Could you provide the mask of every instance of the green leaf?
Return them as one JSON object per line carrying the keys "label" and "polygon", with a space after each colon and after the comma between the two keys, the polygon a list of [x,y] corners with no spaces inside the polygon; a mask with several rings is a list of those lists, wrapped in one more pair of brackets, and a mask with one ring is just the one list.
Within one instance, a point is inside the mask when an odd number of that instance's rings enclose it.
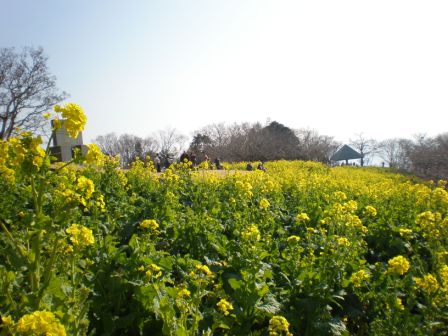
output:
{"label": "green leaf", "polygon": [[243,281],[234,279],[235,278],[232,278],[228,279],[228,282],[232,289],[236,290],[242,287],[243,283]]}
{"label": "green leaf", "polygon": [[256,305],[256,308],[261,311],[265,312],[269,314],[277,314],[281,309],[281,305],[276,299],[274,295],[270,294],[269,294],[264,297],[264,298],[262,302]]}

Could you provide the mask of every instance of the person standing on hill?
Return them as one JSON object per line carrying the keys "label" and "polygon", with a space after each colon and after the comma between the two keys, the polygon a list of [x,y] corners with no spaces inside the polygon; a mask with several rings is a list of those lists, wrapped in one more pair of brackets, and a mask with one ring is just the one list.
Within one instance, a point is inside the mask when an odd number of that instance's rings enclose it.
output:
{"label": "person standing on hill", "polygon": [[156,166],[156,170],[159,174],[161,171],[161,161],[159,155],[160,154],[157,154],[154,160],[155,168]]}
{"label": "person standing on hill", "polygon": [[197,158],[195,153],[191,153],[190,158],[191,163],[192,161],[192,167],[195,167],[197,163],[197,161],[196,163]]}
{"label": "person standing on hill", "polygon": [[180,162],[183,163],[184,163],[186,159],[186,162],[190,161],[189,160],[189,155],[185,152],[183,152],[180,157]]}

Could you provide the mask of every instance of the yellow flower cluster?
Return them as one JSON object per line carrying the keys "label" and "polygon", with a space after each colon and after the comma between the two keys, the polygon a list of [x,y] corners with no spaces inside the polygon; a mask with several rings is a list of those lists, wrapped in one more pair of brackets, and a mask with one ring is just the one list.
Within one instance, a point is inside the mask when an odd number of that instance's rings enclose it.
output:
{"label": "yellow flower cluster", "polygon": [[443,265],[439,270],[439,274],[441,281],[441,286],[447,298],[448,298],[448,265]]}
{"label": "yellow flower cluster", "polygon": [[337,191],[333,193],[333,195],[337,201],[341,202],[347,199],[347,197],[345,193],[340,191]]}
{"label": "yellow flower cluster", "polygon": [[292,235],[288,237],[287,240],[288,243],[293,244],[298,243],[300,241],[300,237],[299,237],[295,235]]}
{"label": "yellow flower cluster", "polygon": [[266,192],[273,191],[275,189],[275,185],[273,181],[269,180],[265,182],[265,188],[263,189],[265,193]]}
{"label": "yellow flower cluster", "polygon": [[359,271],[352,273],[352,275],[350,277],[350,282],[356,287],[361,287],[363,281],[367,281],[370,277],[370,274],[368,273],[364,270],[359,270]]}
{"label": "yellow flower cluster", "polygon": [[423,229],[425,233],[424,235],[428,235],[428,234],[435,237],[439,237],[440,233],[440,229],[438,224],[441,222],[442,218],[441,214],[438,212],[425,211],[425,212],[419,214],[416,218],[416,224],[417,224]]}
{"label": "yellow flower cluster", "polygon": [[368,231],[367,227],[366,227],[363,225],[361,220],[357,215],[353,214],[349,214],[345,215],[346,224],[350,226],[358,229],[364,234],[366,234]]}
{"label": "yellow flower cluster", "polygon": [[277,336],[282,335],[284,334],[288,336],[292,336],[292,333],[289,332],[289,322],[282,316],[274,316],[270,319],[269,324],[269,336]]}
{"label": "yellow flower cluster", "polygon": [[416,285],[416,287],[429,294],[432,294],[436,292],[439,288],[439,284],[436,278],[431,274],[427,274],[422,277],[424,278],[414,278],[414,281]]}
{"label": "yellow flower cluster", "polygon": [[178,291],[177,295],[177,299],[180,299],[185,297],[186,298],[190,297],[191,296],[191,292],[187,289],[186,288],[182,288]]}
{"label": "yellow flower cluster", "polygon": [[447,181],[443,181],[440,183],[441,181],[438,182],[444,186],[442,187],[438,187],[433,190],[432,195],[436,201],[441,203],[444,206],[448,206],[448,193],[445,189],[444,184],[443,182],[447,183],[445,182]]}
{"label": "yellow flower cluster", "polygon": [[89,144],[87,145],[88,151],[85,157],[85,162],[88,164],[100,166],[103,165],[106,159],[104,154],[103,154],[97,144]]}
{"label": "yellow flower cluster", "polygon": [[270,204],[270,203],[267,199],[263,198],[262,200],[261,198],[259,205],[260,209],[265,210],[269,208]]}
{"label": "yellow flower cluster", "polygon": [[159,224],[155,221],[157,220],[151,219],[146,219],[141,222],[139,226],[142,229],[146,229],[150,228],[152,230],[157,230],[159,226]]}
{"label": "yellow flower cluster", "polygon": [[202,273],[208,277],[211,278],[214,276],[213,273],[214,272],[211,272],[207,265],[196,265],[196,270]]}
{"label": "yellow flower cluster", "polygon": [[241,191],[245,196],[247,198],[251,198],[253,195],[252,188],[253,188],[251,184],[248,182],[244,182],[239,180],[235,182],[235,186],[237,190]]}
{"label": "yellow flower cluster", "polygon": [[304,212],[297,214],[297,215],[295,219],[297,224],[305,223],[310,221],[310,219],[307,213],[303,213]]}
{"label": "yellow flower cluster", "polygon": [[30,132],[22,132],[16,137],[12,137],[5,141],[0,141],[0,167],[2,167],[1,171],[7,173],[12,177],[15,175],[14,168],[19,166],[24,163],[27,166],[39,170],[44,163],[46,154],[41,146],[42,140],[40,136],[35,137],[34,138]]}
{"label": "yellow flower cluster", "polygon": [[255,224],[251,224],[244,230],[241,233],[242,238],[246,240],[253,241],[259,241],[261,237],[260,233],[257,226]]}
{"label": "yellow flower cluster", "polygon": [[61,336],[65,336],[66,332],[64,327],[54,315],[52,312],[46,311],[36,311],[32,313],[22,316],[17,323],[15,327],[15,330],[17,333],[29,335],[42,335]]}
{"label": "yellow flower cluster", "polygon": [[365,207],[365,212],[368,216],[375,217],[377,215],[377,211],[373,206],[369,205]]}
{"label": "yellow flower cluster", "polygon": [[336,241],[339,246],[350,246],[350,241],[345,237],[343,237],[335,236]]}
{"label": "yellow flower cluster", "polygon": [[[157,279],[161,277],[162,276],[162,272],[160,267],[157,265],[153,263],[152,262],[149,266],[149,268],[145,273],[145,275],[149,278],[153,278]],[[144,271],[144,268],[143,269]]]}
{"label": "yellow flower cluster", "polygon": [[[10,156],[10,161],[13,166],[17,166],[21,164],[25,159],[25,156],[27,152],[27,150],[21,140],[17,137],[12,137],[6,143],[10,150],[9,152]],[[6,156],[1,155],[5,158],[1,161],[6,161]]]}
{"label": "yellow flower cluster", "polygon": [[32,161],[31,161],[33,165],[34,166],[39,169],[42,165],[46,154],[42,147],[40,145],[42,144],[42,140],[40,136],[39,136],[35,138],[32,138],[29,146],[29,151],[32,155]]}
{"label": "yellow flower cluster", "polygon": [[233,305],[225,299],[221,299],[217,304],[218,310],[224,314],[226,316],[230,314],[229,310],[230,311],[233,310]]}
{"label": "yellow flower cluster", "polygon": [[308,234],[314,234],[320,232],[316,229],[311,227],[307,227],[309,228],[306,228]]}
{"label": "yellow flower cluster", "polygon": [[395,301],[397,309],[403,311],[405,308],[402,302],[401,298],[396,298],[396,301]]}
{"label": "yellow flower cluster", "polygon": [[94,237],[92,232],[93,231],[88,228],[84,226],[77,224],[72,224],[66,231],[70,236],[70,240],[74,246],[85,247],[94,244]]}
{"label": "yellow flower cluster", "polygon": [[413,232],[411,229],[404,228],[400,228],[399,231],[400,236],[408,238]]}
{"label": "yellow flower cluster", "polygon": [[[79,132],[83,131],[86,123],[87,119],[82,108],[78,105],[74,103],[68,103],[63,106],[57,105],[54,106],[54,111],[58,113],[62,113],[62,117],[65,119],[63,123],[69,135],[75,140],[78,136]],[[54,128],[60,128],[61,124],[58,118],[54,122]]]}
{"label": "yellow flower cluster", "polygon": [[342,211],[347,213],[351,213],[355,212],[358,208],[358,206],[357,202],[353,200],[349,200],[348,202],[344,203],[342,207]]}
{"label": "yellow flower cluster", "polygon": [[404,257],[400,255],[393,258],[388,261],[388,272],[391,273],[395,273],[399,275],[403,275],[404,274],[409,270],[410,266],[410,264],[408,260]]}
{"label": "yellow flower cluster", "polygon": [[83,194],[83,196],[79,198],[81,199],[80,200],[83,205],[86,205],[86,200],[90,199],[95,189],[93,181],[83,176],[80,176],[77,181],[77,190]]}
{"label": "yellow flower cluster", "polygon": [[180,179],[179,175],[175,174],[173,171],[174,168],[171,165],[170,168],[166,169],[164,173],[163,174],[163,179],[167,182],[175,183],[179,181]]}
{"label": "yellow flower cluster", "polygon": [[7,327],[13,324],[14,322],[11,316],[7,315],[9,316],[1,316],[0,321],[1,319],[1,325]]}

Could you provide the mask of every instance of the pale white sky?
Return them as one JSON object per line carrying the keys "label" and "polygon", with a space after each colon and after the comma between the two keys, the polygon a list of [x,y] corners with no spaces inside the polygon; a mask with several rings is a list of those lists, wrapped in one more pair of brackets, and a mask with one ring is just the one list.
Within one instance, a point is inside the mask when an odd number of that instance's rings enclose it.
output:
{"label": "pale white sky", "polygon": [[410,137],[418,132],[433,135],[448,131],[448,1],[372,1],[352,0],[304,1],[262,0],[120,1],[0,0],[0,47],[42,46],[50,58],[50,70],[57,76],[59,87],[71,94],[71,99],[84,107],[89,118],[84,137],[88,142],[97,136],[112,132],[145,136],[170,125],[187,135],[209,123],[275,120],[291,128],[309,127],[344,142],[359,132],[379,140],[391,137]]}

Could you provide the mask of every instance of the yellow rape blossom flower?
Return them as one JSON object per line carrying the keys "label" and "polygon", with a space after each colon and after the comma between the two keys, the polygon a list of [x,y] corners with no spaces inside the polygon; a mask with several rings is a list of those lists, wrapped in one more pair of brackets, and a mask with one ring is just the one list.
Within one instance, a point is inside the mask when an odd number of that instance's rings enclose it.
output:
{"label": "yellow rape blossom flower", "polygon": [[100,166],[104,164],[105,160],[105,157],[98,146],[99,145],[93,144],[88,144],[90,145],[86,145],[88,149],[88,151],[85,157],[85,160],[87,164],[96,165]]}
{"label": "yellow rape blossom flower", "polygon": [[434,293],[439,289],[439,285],[437,279],[431,274],[427,274],[422,277],[424,278],[414,278],[414,281],[416,285],[416,287],[429,294],[433,294]]}
{"label": "yellow rape blossom flower", "polygon": [[302,213],[304,212],[297,214],[296,219],[295,217],[296,223],[300,224],[301,223],[305,223],[310,221],[310,219],[307,213]]}
{"label": "yellow rape blossom flower", "polygon": [[56,130],[60,129],[62,126],[62,124],[60,120],[58,119],[54,119],[53,122],[53,128]]}
{"label": "yellow rape blossom flower", "polygon": [[399,310],[403,311],[405,308],[402,302],[401,298],[396,298],[396,302],[395,300],[396,306],[398,309]]}
{"label": "yellow rape blossom flower", "polygon": [[399,275],[403,275],[404,274],[409,270],[410,266],[410,264],[408,260],[404,257],[400,255],[393,258],[388,261],[388,272],[391,273],[395,273]]}
{"label": "yellow rape blossom flower", "polygon": [[154,230],[158,229],[159,225],[154,219],[146,219],[141,222],[139,226],[142,229],[144,229],[151,228],[149,229]]}
{"label": "yellow rape blossom flower", "polygon": [[337,191],[333,193],[334,197],[340,202],[346,200],[347,198],[347,197],[345,193],[340,191]]}
{"label": "yellow rape blossom flower", "polygon": [[92,232],[93,231],[88,228],[84,226],[77,224],[72,224],[66,231],[70,236],[70,240],[74,246],[85,247],[94,244],[94,237]]}
{"label": "yellow rape blossom flower", "polygon": [[3,165],[0,164],[0,176],[3,175],[3,177],[7,183],[11,185],[15,183],[16,179],[15,172],[15,170],[8,168]]}
{"label": "yellow rape blossom flower", "polygon": [[77,185],[77,189],[83,193],[86,199],[89,199],[92,195],[94,191],[95,190],[93,181],[83,176],[81,176],[78,178]]}
{"label": "yellow rape blossom flower", "polygon": [[292,235],[287,238],[287,242],[292,244],[296,243],[300,241],[300,237],[299,237],[295,235]]}
{"label": "yellow rape blossom flower", "polygon": [[356,287],[361,287],[363,281],[367,281],[370,277],[370,274],[368,273],[364,270],[359,270],[359,271],[352,273],[352,275],[350,277],[350,282]]}
{"label": "yellow rape blossom flower", "polygon": [[399,231],[400,236],[404,237],[408,237],[414,232],[410,229],[404,228],[400,228]]}
{"label": "yellow rape blossom flower", "polygon": [[191,296],[191,292],[187,289],[185,288],[183,288],[179,290],[177,294],[177,298],[180,299],[185,297],[187,298]]}
{"label": "yellow rape blossom flower", "polygon": [[448,191],[445,190],[444,187],[438,187],[433,190],[432,195],[434,196],[435,200],[441,203],[446,206],[448,206]]}
{"label": "yellow rape blossom flower", "polygon": [[1,166],[5,165],[8,159],[9,143],[9,142],[1,140],[0,141],[0,166]]}
{"label": "yellow rape blossom flower", "polygon": [[269,208],[270,204],[270,202],[266,199],[264,198],[260,200],[260,204],[259,205],[260,209],[265,210]]}
{"label": "yellow rape blossom flower", "polygon": [[157,265],[153,263],[149,265],[149,270],[146,271],[145,275],[149,278],[153,278],[153,277],[157,279],[162,276],[162,272],[160,267]]}
{"label": "yellow rape blossom flower", "polygon": [[439,271],[440,276],[446,287],[448,288],[448,265],[444,265]]}
{"label": "yellow rape blossom flower", "polygon": [[79,133],[84,130],[84,127],[87,121],[87,119],[82,108],[78,105],[74,103],[68,103],[63,106],[56,105],[54,108],[55,112],[62,113],[62,117],[64,118],[64,125],[69,135],[74,139],[76,139]]}
{"label": "yellow rape blossom flower", "polygon": [[430,211],[426,211],[424,212],[419,214],[416,218],[416,223],[419,225],[424,228],[427,227],[432,226],[433,224],[436,220],[436,215]]}
{"label": "yellow rape blossom flower", "polygon": [[369,205],[365,207],[365,213],[370,216],[373,217],[375,217],[377,214],[377,210],[372,206]]}
{"label": "yellow rape blossom flower", "polygon": [[254,224],[252,224],[240,233],[243,239],[251,241],[259,241],[261,237],[260,233],[257,226]]}
{"label": "yellow rape blossom flower", "polygon": [[63,253],[64,252],[65,254],[69,254],[74,252],[73,246],[69,245],[64,249]]}
{"label": "yellow rape blossom flower", "polygon": [[351,212],[351,213],[357,210],[358,206],[357,202],[353,200],[349,200],[349,201],[343,204],[343,211],[347,212]]}
{"label": "yellow rape blossom flower", "polygon": [[196,270],[200,271],[202,273],[208,277],[213,277],[213,272],[211,272],[207,265],[196,265]]}
{"label": "yellow rape blossom flower", "polygon": [[2,325],[7,327],[13,324],[14,322],[11,316],[7,315],[9,316],[2,316],[1,319]]}
{"label": "yellow rape blossom flower", "polygon": [[307,228],[307,233],[312,234],[318,233],[319,232],[315,229],[310,227]]}
{"label": "yellow rape blossom flower", "polygon": [[31,335],[44,335],[61,336],[65,336],[66,332],[64,327],[54,315],[52,312],[46,311],[36,311],[30,314],[27,314],[20,318],[15,327],[15,331],[19,333]]}
{"label": "yellow rape blossom flower", "polygon": [[274,316],[270,319],[269,324],[269,336],[277,336],[282,335],[284,334],[288,336],[292,336],[292,333],[289,332],[289,323],[284,316]]}
{"label": "yellow rape blossom flower", "polygon": [[336,241],[339,246],[350,246],[350,241],[345,237],[336,237]]}
{"label": "yellow rape blossom flower", "polygon": [[226,316],[230,314],[229,310],[230,311],[233,310],[233,305],[225,299],[221,299],[217,304],[218,310],[224,314]]}

